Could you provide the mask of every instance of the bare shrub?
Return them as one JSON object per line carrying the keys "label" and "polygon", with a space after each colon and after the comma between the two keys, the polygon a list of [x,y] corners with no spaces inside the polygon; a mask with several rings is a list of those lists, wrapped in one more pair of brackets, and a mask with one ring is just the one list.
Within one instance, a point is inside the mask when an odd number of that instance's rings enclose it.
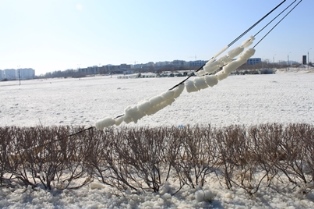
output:
{"label": "bare shrub", "polygon": [[262,158],[262,154],[258,152],[259,144],[255,144],[255,141],[250,138],[250,135],[245,127],[237,126],[230,126],[217,132],[217,141],[219,149],[219,157],[220,163],[222,167],[222,171],[225,181],[226,186],[230,189],[234,185],[243,188],[250,196],[256,193],[265,177],[268,176],[269,170],[261,170],[260,164]]}
{"label": "bare shrub", "polygon": [[[289,124],[284,130],[282,134],[281,150],[283,158],[276,164],[276,168],[280,170],[288,179],[292,183],[299,187],[303,187],[312,180],[312,175],[306,175],[311,173],[312,168],[309,168],[309,163],[311,163],[308,153],[308,149],[310,149],[311,143],[311,139],[306,137],[313,137],[313,132],[302,124]],[[313,153],[309,154],[313,156]]]}
{"label": "bare shrub", "polygon": [[[117,155],[114,146],[117,137],[117,133],[111,132],[106,132],[98,131],[92,134],[88,134],[84,136],[84,141],[88,143],[88,148],[87,165],[89,169],[93,176],[101,182],[112,187],[114,187],[120,190],[124,190],[129,187],[132,189],[137,190],[134,188],[129,183],[123,172],[124,165]],[[121,138],[121,143],[123,143],[123,138]]]}
{"label": "bare shrub", "polygon": [[180,134],[177,139],[181,143],[177,145],[181,147],[181,148],[177,155],[174,167],[179,178],[182,184],[186,184],[192,186],[190,187],[195,188],[198,186],[204,186],[205,180],[208,174],[214,171],[214,167],[217,159],[217,151],[215,143],[213,139],[213,133],[211,127],[209,126],[206,128],[201,128],[197,126],[192,128],[188,126],[183,129],[181,129]]}
{"label": "bare shrub", "polygon": [[170,132],[165,128],[147,128],[131,129],[124,128],[115,132],[104,133],[101,140],[92,140],[93,153],[89,157],[89,162],[93,169],[94,174],[104,183],[122,190],[131,189],[136,191],[140,190],[158,192],[161,186],[169,179],[171,163],[166,160],[171,158],[171,153],[169,156],[168,141],[168,135]]}
{"label": "bare shrub", "polygon": [[311,182],[314,182],[314,127],[307,124],[300,124],[299,127],[299,134],[300,138],[303,142],[303,146],[305,146],[303,152],[304,150],[303,156],[304,154],[304,160],[306,164],[305,170],[311,177],[312,178],[308,180]]}
{"label": "bare shrub", "polygon": [[3,185],[5,178],[4,176],[6,172],[5,169],[6,159],[5,159],[7,154],[6,152],[7,148],[7,144],[8,144],[7,138],[8,134],[7,133],[8,129],[7,127],[3,128],[0,127],[0,160],[0,185]]}
{"label": "bare shrub", "polygon": [[23,145],[24,144],[23,129],[18,127],[10,127],[9,132],[9,137],[10,145],[8,151],[7,149],[6,164],[6,169],[7,171],[10,175],[12,180],[13,180],[17,183],[27,186],[27,185],[31,185],[34,186],[34,185],[29,179],[27,174],[28,174],[27,170],[23,167],[27,160],[27,156],[26,151]]}
{"label": "bare shrub", "polygon": [[226,186],[230,189],[232,186],[232,178],[234,174],[238,167],[243,167],[246,163],[245,154],[246,156],[246,151],[247,147],[245,145],[245,140],[240,133],[240,127],[235,127],[231,126],[217,131],[216,136],[216,140],[219,152],[218,158],[219,164],[222,168],[222,172],[224,177]]}
{"label": "bare shrub", "polygon": [[12,181],[10,173],[10,171],[16,167],[18,165],[13,166],[13,168],[10,168],[9,160],[8,155],[9,157],[11,150],[12,152],[12,147],[10,142],[11,138],[12,128],[8,127],[0,127],[0,185],[3,186],[12,186]]}
{"label": "bare shrub", "polygon": [[167,129],[161,128],[155,128],[149,129],[141,128],[136,130],[131,128],[127,133],[125,146],[121,146],[121,143],[116,144],[117,153],[124,161],[128,167],[131,174],[137,178],[141,179],[146,184],[139,186],[143,189],[150,189],[155,192],[158,192],[161,185],[167,180],[168,176],[164,176],[163,174],[166,173],[168,167],[164,160],[165,156],[164,150],[166,149],[167,142],[165,136],[167,132]]}
{"label": "bare shrub", "polygon": [[[116,188],[121,191],[130,190],[138,192],[158,192],[169,181],[178,182],[179,186],[173,194],[177,192],[185,185],[195,188],[204,186],[210,172],[216,172],[217,177],[222,176],[227,188],[240,187],[253,196],[259,189],[262,182],[266,182],[269,187],[275,178],[279,180],[286,178],[294,185],[304,190],[314,189],[314,129],[312,125],[304,124],[291,124],[287,125],[275,124],[264,124],[266,125],[252,126],[247,128],[243,126],[231,126],[223,128],[201,127],[193,127],[187,126],[183,128],[167,127],[146,128],[148,127],[132,128],[109,129],[105,132],[89,129],[84,132],[79,132],[83,128],[63,127],[32,127],[28,128],[14,127],[0,127],[0,185],[13,187],[17,183],[24,186],[41,187],[50,190],[54,188],[61,189],[79,188],[87,184],[94,178],[106,185]],[[78,132],[72,136],[69,132]]]}
{"label": "bare shrub", "polygon": [[283,126],[279,124],[264,124],[266,125],[253,126],[248,129],[248,136],[252,142],[252,152],[254,156],[257,166],[259,166],[261,170],[265,172],[267,178],[266,179],[269,186],[274,178],[278,174],[278,170],[276,166],[279,161],[285,158],[285,154],[282,151],[282,140]]}
{"label": "bare shrub", "polygon": [[80,156],[83,154],[82,150],[79,150],[80,144],[78,140],[68,139],[69,127],[53,127],[49,128],[37,127],[32,128],[17,128],[13,134],[13,141],[11,141],[14,147],[14,152],[11,153],[9,157],[11,172],[24,186],[30,185],[34,187],[41,185],[46,189],[51,190],[54,186],[61,190],[66,188],[70,189],[79,187],[87,183],[87,181],[79,185],[72,185],[74,179],[83,178],[86,173],[83,165],[84,157]]}

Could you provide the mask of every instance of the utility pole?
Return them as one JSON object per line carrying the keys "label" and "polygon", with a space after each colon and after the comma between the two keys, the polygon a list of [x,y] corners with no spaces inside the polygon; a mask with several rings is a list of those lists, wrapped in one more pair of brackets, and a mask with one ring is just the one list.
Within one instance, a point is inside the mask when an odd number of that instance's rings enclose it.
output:
{"label": "utility pole", "polygon": [[310,60],[309,56],[309,52],[312,48],[311,47],[308,51],[308,61],[307,65],[308,63],[308,67],[309,69],[309,64]]}
{"label": "utility pole", "polygon": [[288,64],[288,71],[290,66],[289,58],[289,54],[292,52],[289,52],[287,56],[287,62],[288,60],[287,66]]}
{"label": "utility pole", "polygon": [[18,71],[19,85],[21,85],[21,80],[20,69],[19,67]]}

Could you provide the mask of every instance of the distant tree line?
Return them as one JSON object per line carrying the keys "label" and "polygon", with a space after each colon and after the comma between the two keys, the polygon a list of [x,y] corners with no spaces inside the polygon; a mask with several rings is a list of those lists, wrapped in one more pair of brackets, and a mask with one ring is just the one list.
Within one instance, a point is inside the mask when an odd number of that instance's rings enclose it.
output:
{"label": "distant tree line", "polygon": [[[39,76],[39,78],[68,78],[66,77],[78,78],[87,76],[100,75],[124,74],[139,73],[152,72],[160,75],[166,71],[170,72],[187,71],[192,71],[196,70],[202,66],[207,61],[197,61],[192,64],[188,62],[182,61],[175,61],[166,63],[168,64],[159,65],[152,63],[141,64],[133,65],[128,65],[126,64],[116,65],[94,66],[85,68],[73,69],[68,69],[63,71],[59,70],[60,71],[49,72],[43,75]],[[263,61],[255,65],[245,64],[241,66],[236,74],[241,74],[238,72],[245,70],[249,73],[253,74],[257,73],[270,72],[269,69],[276,69],[294,67],[300,67],[301,64],[295,63],[289,65],[285,62],[272,63],[265,61]],[[313,66],[312,63],[309,63],[310,66]]]}
{"label": "distant tree line", "polygon": [[40,78],[66,78],[68,77],[77,78],[95,75],[105,75],[124,74],[139,73],[152,72],[158,74],[160,74],[165,71],[175,72],[180,71],[184,71],[195,70],[201,66],[203,65],[195,66],[178,66],[170,64],[167,65],[159,66],[149,65],[148,67],[147,65],[139,67],[132,67],[132,68],[127,66],[123,67],[117,66],[105,66],[97,67],[99,66],[85,68],[75,69],[70,69],[62,71],[61,70],[52,72],[49,72],[41,76],[38,77]]}
{"label": "distant tree line", "polygon": [[241,69],[245,69],[249,70],[254,69],[273,68],[281,69],[282,68],[296,67],[300,67],[302,65],[299,63],[294,63],[289,65],[287,62],[280,62],[272,63],[265,61],[263,61],[259,63],[254,65],[245,64],[238,68]]}

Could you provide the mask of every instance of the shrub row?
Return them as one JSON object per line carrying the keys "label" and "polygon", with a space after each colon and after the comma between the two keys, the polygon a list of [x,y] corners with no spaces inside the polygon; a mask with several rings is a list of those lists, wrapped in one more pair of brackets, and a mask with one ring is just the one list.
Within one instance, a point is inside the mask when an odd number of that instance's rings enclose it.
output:
{"label": "shrub row", "polygon": [[48,190],[55,189],[72,189],[81,187],[96,179],[104,184],[118,189],[122,191],[128,189],[141,192],[146,191],[158,192],[168,181],[177,183],[176,192],[186,185],[193,188],[207,184],[206,179],[212,171],[227,188],[240,187],[251,195],[257,192],[262,182],[271,185],[274,179],[283,176],[292,184],[298,187],[303,187],[314,181],[314,126],[307,124],[292,124],[288,125],[274,124],[247,127],[241,126],[232,126],[221,128],[191,126],[181,127],[161,127],[151,128],[145,127],[133,128],[109,129],[105,132],[92,129],[74,135],[70,134],[80,131],[83,127],[34,127],[30,128],[14,127],[0,127],[0,185],[14,188],[17,185],[37,187],[42,187]]}

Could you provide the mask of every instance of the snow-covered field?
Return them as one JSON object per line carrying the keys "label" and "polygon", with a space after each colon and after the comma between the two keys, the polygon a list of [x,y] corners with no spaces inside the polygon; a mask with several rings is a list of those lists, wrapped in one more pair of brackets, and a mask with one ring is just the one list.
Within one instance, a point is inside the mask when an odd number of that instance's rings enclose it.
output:
{"label": "snow-covered field", "polygon": [[[136,125],[141,126],[180,125],[193,124],[211,124],[215,126],[224,126],[234,124],[244,124],[248,125],[274,122],[283,123],[314,123],[314,73],[286,73],[267,75],[255,75],[231,76],[220,82],[216,86],[192,93],[183,92],[181,96],[170,106],[151,116],[142,118]],[[122,114],[127,106],[136,104],[140,101],[162,93],[182,80],[184,78],[152,78],[130,79],[118,79],[114,77],[105,76],[76,79],[56,79],[23,81],[18,86],[18,81],[0,82],[0,126],[30,126],[41,125],[45,126],[56,125],[93,125],[98,120],[108,116],[113,117]]]}
{"label": "snow-covered field", "polygon": [[[217,127],[235,124],[255,125],[265,123],[305,123],[314,124],[314,73],[305,71],[300,72],[280,73],[269,75],[256,75],[230,76],[213,87],[193,93],[184,92],[172,105],[151,116],[142,118],[137,124],[130,123],[129,126],[175,126],[200,124],[205,125],[210,124]],[[123,113],[127,106],[135,104],[141,100],[154,96],[170,88],[182,80],[182,78],[156,78],[122,79],[106,76],[78,79],[56,79],[23,81],[18,86],[18,81],[0,82],[0,126],[73,125],[82,125],[91,126],[98,120],[107,116],[114,117]],[[165,186],[160,194],[149,194],[135,195],[127,192],[123,194],[95,182],[90,185],[74,191],[68,190],[61,192],[56,191],[48,192],[40,189],[36,190],[23,188],[12,191],[8,188],[0,188],[0,208],[314,208],[314,191],[304,195],[298,192],[289,192],[289,187],[283,187],[285,192],[277,192],[275,188],[262,186],[257,195],[250,197],[241,189],[228,190],[218,182],[214,174],[203,190],[185,188],[174,196],[170,196],[171,185]],[[204,197],[213,201],[203,201]]]}

